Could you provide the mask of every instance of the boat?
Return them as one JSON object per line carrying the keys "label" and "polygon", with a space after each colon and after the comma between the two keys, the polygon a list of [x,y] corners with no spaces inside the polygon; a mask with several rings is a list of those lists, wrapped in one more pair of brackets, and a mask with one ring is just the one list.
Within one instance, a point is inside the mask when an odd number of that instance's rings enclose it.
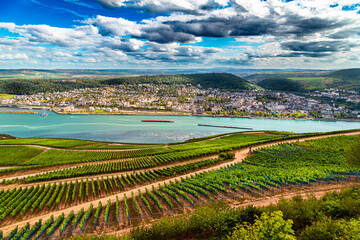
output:
{"label": "boat", "polygon": [[43,117],[45,117],[49,114],[45,113],[42,113],[41,116]]}
{"label": "boat", "polygon": [[170,120],[140,120],[143,122],[162,122],[171,123],[175,121]]}

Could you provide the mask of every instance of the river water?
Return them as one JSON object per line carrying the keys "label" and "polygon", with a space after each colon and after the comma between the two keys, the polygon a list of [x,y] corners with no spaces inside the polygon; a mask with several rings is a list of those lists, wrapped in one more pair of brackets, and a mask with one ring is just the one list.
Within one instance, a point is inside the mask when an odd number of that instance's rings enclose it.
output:
{"label": "river water", "polygon": [[[292,120],[260,119],[233,118],[221,117],[170,116],[118,115],[61,115],[47,111],[48,115],[45,118],[40,115],[46,111],[38,111],[38,114],[26,114],[0,113],[0,133],[9,134],[18,137],[29,138],[27,137],[46,138],[67,138],[130,143],[166,143],[184,141],[188,139],[224,133],[243,131],[238,129],[208,127],[202,126],[198,126],[198,124],[204,124],[241,127],[252,128],[257,131],[266,130],[270,130],[300,132],[320,132],[360,128],[360,122],[346,122],[338,121],[334,122],[326,121]],[[161,123],[141,122],[141,120],[170,120],[175,121],[172,123]],[[1,110],[13,110],[13,109],[0,109]]]}

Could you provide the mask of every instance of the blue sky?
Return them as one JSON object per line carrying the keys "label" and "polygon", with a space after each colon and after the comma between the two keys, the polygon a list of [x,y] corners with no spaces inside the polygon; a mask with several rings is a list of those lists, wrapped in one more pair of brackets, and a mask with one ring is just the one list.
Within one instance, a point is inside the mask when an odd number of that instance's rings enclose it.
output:
{"label": "blue sky", "polygon": [[0,68],[112,68],[205,68],[220,67],[259,68],[323,68],[321,69],[360,67],[360,3],[356,0],[335,1],[331,0],[205,0],[67,0],[14,0],[0,2]]}

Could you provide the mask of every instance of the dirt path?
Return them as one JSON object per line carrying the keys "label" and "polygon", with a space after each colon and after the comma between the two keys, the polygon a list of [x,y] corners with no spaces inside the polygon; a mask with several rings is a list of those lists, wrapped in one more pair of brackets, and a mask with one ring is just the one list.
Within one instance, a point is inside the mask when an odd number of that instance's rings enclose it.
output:
{"label": "dirt path", "polygon": [[[249,199],[245,200],[242,204],[234,200],[226,200],[232,208],[236,208],[245,207],[251,205],[255,207],[264,207],[268,206],[272,204],[276,204],[282,199],[291,199],[295,196],[300,196],[304,199],[308,199],[310,195],[311,196],[315,196],[317,200],[319,199],[329,192],[334,192],[332,191],[340,192],[343,188],[348,187],[355,186],[359,187],[360,183],[350,182],[352,183],[347,183],[331,185],[317,186],[311,186],[301,190],[297,190],[289,192],[257,198]],[[136,227],[130,227],[116,231],[107,231],[104,235],[114,235],[119,236],[129,234],[131,230]],[[149,226],[153,223],[142,225],[145,226]],[[158,220],[153,220],[156,221]]]}
{"label": "dirt path", "polygon": [[245,207],[251,205],[257,207],[261,207],[268,206],[272,204],[276,204],[282,199],[291,199],[295,196],[300,196],[304,199],[308,199],[309,196],[314,196],[318,199],[324,196],[326,193],[335,191],[340,192],[343,188],[353,186],[360,186],[360,182],[350,182],[346,183],[331,185],[313,186],[307,187],[302,187],[303,189],[295,191],[287,191],[284,193],[259,198],[258,199],[246,200],[242,203],[231,201],[230,204],[233,207]]}
{"label": "dirt path", "polygon": [[[55,218],[63,213],[66,215],[72,211],[77,212],[83,207],[85,211],[92,203],[95,207],[100,200],[104,206],[108,200],[114,200],[117,195],[120,201],[122,201],[124,197],[124,192],[127,196],[131,196],[131,192],[137,193],[139,189],[142,193],[146,193],[146,188],[151,189],[153,184],[155,187],[159,184],[163,185],[164,183],[168,184],[172,181],[179,180],[179,181],[183,178],[190,177],[196,174],[208,171],[214,170],[231,165],[231,164],[241,162],[249,153],[249,147],[235,152],[235,160],[205,169],[200,170],[195,172],[179,176],[165,180],[143,186],[123,192],[109,196],[105,197],[92,201],[67,208],[59,211],[55,211],[47,214],[35,217],[34,218],[19,222],[15,224],[9,225],[1,228],[5,236],[13,229],[17,226],[20,228],[24,226],[28,222],[32,225],[38,221],[39,219],[43,219],[45,222],[52,214]],[[360,134],[360,130],[359,132],[336,134],[317,136],[299,139],[299,141],[303,141],[322,138],[335,136],[346,135],[356,135]],[[281,143],[289,143],[298,141],[298,139],[293,139],[289,140],[280,141],[252,146],[252,151],[257,149],[274,145]]]}
{"label": "dirt path", "polygon": [[[6,185],[2,186],[0,184],[0,190],[4,190],[11,189],[15,187],[30,187],[34,185],[35,186],[39,184],[43,184],[54,183],[63,182],[67,181],[69,183],[71,180],[74,184],[76,180],[79,180],[89,178],[89,179],[98,177],[101,178],[101,177],[114,176],[114,177],[133,173],[134,171],[133,169],[132,171],[128,171],[111,173],[95,175],[86,176],[80,177],[70,178],[48,181],[37,182],[26,184]],[[166,165],[160,165],[156,167],[143,169],[141,170],[135,170],[135,172],[138,173],[147,171],[152,170],[162,169],[168,167],[179,166],[194,162],[197,162],[209,159],[217,158],[219,154],[214,154],[216,155],[211,155],[204,157],[181,162],[177,162]],[[19,178],[20,179],[29,176],[33,176],[38,174],[40,173],[33,173],[35,174],[22,175],[24,176],[17,177],[5,178],[6,180],[10,180],[15,178]],[[88,164],[85,163],[81,165],[95,165],[93,164]],[[75,168],[76,166],[68,168],[63,168],[66,169]],[[41,172],[41,174],[44,173],[48,173],[46,172]],[[1,182],[3,180],[1,179],[0,179]],[[110,162],[112,161],[108,161],[106,162]],[[54,171],[50,171],[48,172],[52,172]]]}

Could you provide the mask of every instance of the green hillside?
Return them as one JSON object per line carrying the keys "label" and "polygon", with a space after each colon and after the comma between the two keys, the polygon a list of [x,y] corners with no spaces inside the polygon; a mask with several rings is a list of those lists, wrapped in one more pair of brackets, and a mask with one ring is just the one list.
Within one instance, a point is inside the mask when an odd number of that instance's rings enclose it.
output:
{"label": "green hillside", "polygon": [[205,88],[216,88],[233,91],[238,90],[247,90],[255,88],[255,85],[235,75],[226,73],[206,73],[202,74],[189,74],[167,75],[152,75],[148,76],[122,77],[105,80],[44,80],[12,80],[0,81],[0,94],[17,94],[15,95],[31,94],[43,92],[66,91],[79,88],[92,88],[107,85],[139,83],[169,84],[176,83],[180,83],[197,85],[199,84]]}
{"label": "green hillside", "polygon": [[347,69],[335,71],[329,74],[327,77],[331,78],[334,80],[328,82],[327,85],[328,87],[339,88],[349,90],[356,90],[360,91],[360,68],[355,68],[353,69]]}
{"label": "green hillside", "polygon": [[205,88],[218,88],[224,90],[247,90],[255,88],[255,85],[235,75],[227,73],[206,73],[202,74],[188,74],[166,75],[154,75],[134,77],[125,77],[107,80],[103,81],[103,83],[111,85],[117,84],[132,83],[153,83],[160,84],[183,83],[189,83],[193,85],[200,85]]}
{"label": "green hillside", "polygon": [[271,73],[255,74],[249,75],[245,77],[245,79],[258,84],[263,87],[267,89],[275,89],[278,87],[282,88],[276,90],[283,90],[284,87],[279,86],[279,81],[276,82],[272,79],[285,79],[290,80],[293,82],[285,81],[286,86],[293,90],[287,90],[289,91],[293,91],[295,85],[294,82],[298,83],[300,87],[299,91],[306,90],[322,90],[326,88],[334,88],[348,90],[355,90],[360,91],[360,68],[356,69],[347,69],[335,71],[318,71],[296,72]]}
{"label": "green hillside", "polygon": [[285,78],[269,78],[271,79],[266,79],[259,82],[258,85],[266,89],[282,91],[299,92],[304,91],[304,88],[302,84],[297,81]]}

